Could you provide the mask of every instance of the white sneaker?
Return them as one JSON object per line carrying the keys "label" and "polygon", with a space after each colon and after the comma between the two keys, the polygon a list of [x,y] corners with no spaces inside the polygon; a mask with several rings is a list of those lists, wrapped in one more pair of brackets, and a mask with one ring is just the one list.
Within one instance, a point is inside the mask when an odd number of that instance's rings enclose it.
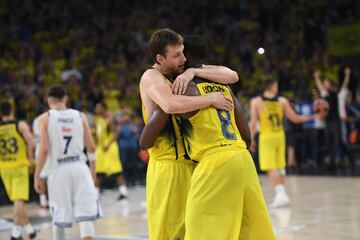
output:
{"label": "white sneaker", "polygon": [[286,193],[279,193],[281,194],[277,194],[273,201],[270,205],[270,208],[278,208],[287,206],[290,202],[290,200]]}

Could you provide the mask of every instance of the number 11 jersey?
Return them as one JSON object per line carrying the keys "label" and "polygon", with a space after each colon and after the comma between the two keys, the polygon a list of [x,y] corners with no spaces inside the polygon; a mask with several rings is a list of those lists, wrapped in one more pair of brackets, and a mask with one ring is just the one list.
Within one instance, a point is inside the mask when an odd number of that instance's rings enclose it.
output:
{"label": "number 11 jersey", "polygon": [[281,105],[278,99],[278,97],[272,98],[270,99],[263,96],[262,95],[263,105],[263,109],[261,113],[260,114],[260,127],[259,132],[262,134],[268,133],[272,133],[284,131],[283,122],[283,113]]}

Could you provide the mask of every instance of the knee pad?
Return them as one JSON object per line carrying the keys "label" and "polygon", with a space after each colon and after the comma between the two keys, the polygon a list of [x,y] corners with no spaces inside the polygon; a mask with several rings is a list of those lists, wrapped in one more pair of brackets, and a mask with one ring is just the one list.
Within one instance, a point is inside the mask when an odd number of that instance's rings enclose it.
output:
{"label": "knee pad", "polygon": [[82,239],[86,237],[93,237],[95,236],[95,232],[93,222],[89,221],[83,221],[85,222],[81,222],[79,223],[80,229],[80,235]]}

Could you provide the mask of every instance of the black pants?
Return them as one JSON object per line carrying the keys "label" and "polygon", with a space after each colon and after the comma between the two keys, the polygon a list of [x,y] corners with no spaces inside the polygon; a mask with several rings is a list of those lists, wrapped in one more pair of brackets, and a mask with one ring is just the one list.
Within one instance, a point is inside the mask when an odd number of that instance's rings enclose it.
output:
{"label": "black pants", "polygon": [[124,148],[120,148],[120,156],[123,167],[123,171],[127,184],[132,185],[133,185],[138,181],[142,182],[143,175],[139,165],[141,163],[138,158],[138,151],[135,149]]}
{"label": "black pants", "polygon": [[317,156],[319,143],[318,142],[318,133],[317,129],[313,128],[304,128],[303,130],[301,143],[301,162],[303,165],[306,164],[312,164],[317,165]]}
{"label": "black pants", "polygon": [[340,153],[341,133],[341,129],[340,122],[338,121],[328,121],[327,123],[326,121],[325,134],[325,140],[327,147],[328,154],[330,158],[330,164],[334,164],[336,159],[340,157]]}

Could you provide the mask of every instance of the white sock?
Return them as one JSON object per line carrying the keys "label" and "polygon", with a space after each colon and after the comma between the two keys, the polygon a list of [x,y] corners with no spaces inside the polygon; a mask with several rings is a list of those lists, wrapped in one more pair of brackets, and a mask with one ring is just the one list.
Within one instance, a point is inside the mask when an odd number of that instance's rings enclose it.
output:
{"label": "white sock", "polygon": [[95,236],[95,232],[93,222],[89,221],[83,221],[85,222],[81,222],[79,223],[80,229],[80,236],[82,239],[86,237],[93,237]]}
{"label": "white sock", "polygon": [[123,185],[119,187],[119,193],[125,196],[129,195],[128,194],[127,187],[124,185]]}
{"label": "white sock", "polygon": [[65,240],[65,230],[64,228],[60,228],[56,226],[53,226],[53,239],[56,240]]}
{"label": "white sock", "polygon": [[13,224],[12,229],[11,236],[15,238],[21,237],[20,236],[22,231],[22,227],[18,225]]}
{"label": "white sock", "polygon": [[100,188],[99,187],[95,187],[96,193],[99,198],[100,195]]}
{"label": "white sock", "polygon": [[47,198],[45,194],[40,194],[40,205],[43,206],[47,206],[48,205]]}
{"label": "white sock", "polygon": [[283,184],[279,184],[275,186],[275,190],[276,194],[285,193],[286,193],[285,190],[285,188]]}
{"label": "white sock", "polygon": [[24,226],[25,231],[29,234],[34,233],[34,230],[31,224],[29,223]]}

